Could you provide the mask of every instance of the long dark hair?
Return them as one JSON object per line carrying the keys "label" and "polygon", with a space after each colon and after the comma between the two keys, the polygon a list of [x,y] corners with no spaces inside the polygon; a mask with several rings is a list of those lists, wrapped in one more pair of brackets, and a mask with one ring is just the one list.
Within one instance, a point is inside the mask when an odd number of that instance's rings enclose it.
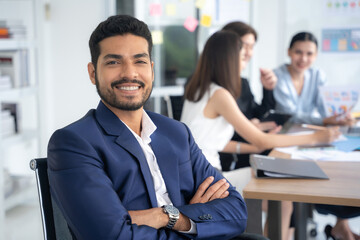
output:
{"label": "long dark hair", "polygon": [[308,32],[300,32],[296,34],[292,37],[290,44],[289,49],[291,49],[295,43],[295,42],[300,41],[310,41],[315,43],[317,49],[318,47],[318,43],[316,38],[312,33]]}
{"label": "long dark hair", "polygon": [[211,83],[214,83],[228,90],[233,95],[235,99],[239,97],[241,92],[241,85],[239,56],[242,45],[237,34],[230,31],[218,31],[211,36],[207,41],[196,68],[195,72],[186,86],[185,93],[185,98],[190,101],[196,102],[200,100],[209,89]]}

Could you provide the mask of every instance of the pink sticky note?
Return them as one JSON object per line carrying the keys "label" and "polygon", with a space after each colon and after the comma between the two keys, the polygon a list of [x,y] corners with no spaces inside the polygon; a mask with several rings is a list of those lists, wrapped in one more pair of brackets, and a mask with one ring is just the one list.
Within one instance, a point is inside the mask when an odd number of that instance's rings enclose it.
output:
{"label": "pink sticky note", "polygon": [[184,23],[184,26],[188,31],[193,32],[194,32],[198,24],[198,20],[192,17],[187,17],[187,18]]}
{"label": "pink sticky note", "polygon": [[161,16],[162,12],[162,9],[161,4],[157,3],[152,3],[150,6],[150,15],[153,16]]}
{"label": "pink sticky note", "polygon": [[325,51],[329,51],[330,49],[330,40],[328,39],[324,39],[323,42],[323,50]]}

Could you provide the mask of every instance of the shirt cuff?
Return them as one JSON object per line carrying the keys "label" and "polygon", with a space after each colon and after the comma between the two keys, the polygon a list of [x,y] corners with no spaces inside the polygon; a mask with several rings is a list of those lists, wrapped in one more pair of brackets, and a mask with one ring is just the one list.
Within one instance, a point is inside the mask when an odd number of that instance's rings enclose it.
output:
{"label": "shirt cuff", "polygon": [[179,232],[187,234],[197,234],[197,232],[196,223],[194,222],[189,218],[191,225],[191,227],[189,231],[179,231]]}

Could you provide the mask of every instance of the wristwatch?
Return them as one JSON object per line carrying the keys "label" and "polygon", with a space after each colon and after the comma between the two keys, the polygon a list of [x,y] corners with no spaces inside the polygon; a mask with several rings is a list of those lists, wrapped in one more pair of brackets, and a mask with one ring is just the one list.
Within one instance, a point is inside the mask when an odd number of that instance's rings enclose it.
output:
{"label": "wristwatch", "polygon": [[179,218],[180,213],[178,209],[172,205],[166,205],[162,206],[164,213],[168,214],[169,218],[169,221],[166,227],[166,228],[171,229],[173,228]]}

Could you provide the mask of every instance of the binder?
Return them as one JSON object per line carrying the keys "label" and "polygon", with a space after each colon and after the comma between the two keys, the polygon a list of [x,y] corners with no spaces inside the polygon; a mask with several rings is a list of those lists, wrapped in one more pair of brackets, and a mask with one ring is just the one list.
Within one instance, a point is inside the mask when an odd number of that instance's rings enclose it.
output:
{"label": "binder", "polygon": [[305,160],[287,159],[277,158],[261,155],[254,154],[250,156],[250,164],[256,174],[256,177],[261,178],[293,178],[316,179],[330,179],[317,164],[315,161],[309,160]]}

